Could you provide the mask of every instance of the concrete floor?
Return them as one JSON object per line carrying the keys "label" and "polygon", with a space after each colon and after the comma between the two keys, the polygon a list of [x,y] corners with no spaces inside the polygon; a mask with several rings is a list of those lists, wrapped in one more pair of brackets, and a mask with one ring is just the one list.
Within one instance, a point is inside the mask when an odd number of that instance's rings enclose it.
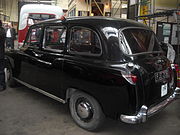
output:
{"label": "concrete floor", "polygon": [[39,93],[25,87],[19,87],[15,89],[8,88],[6,91],[0,92],[0,135],[121,135],[180,135],[180,100],[176,101],[170,105],[164,110],[155,116],[150,118],[147,122],[143,124],[133,125],[126,124],[118,121],[108,120],[104,123],[104,127],[98,132],[88,132],[78,127],[73,121],[69,113],[68,106],[62,104]]}

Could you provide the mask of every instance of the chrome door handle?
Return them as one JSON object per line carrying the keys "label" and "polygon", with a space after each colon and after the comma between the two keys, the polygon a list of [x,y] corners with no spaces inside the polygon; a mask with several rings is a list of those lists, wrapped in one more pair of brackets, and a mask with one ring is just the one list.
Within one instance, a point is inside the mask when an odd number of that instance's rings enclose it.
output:
{"label": "chrome door handle", "polygon": [[39,54],[35,53],[36,58],[37,57],[39,57],[43,56],[43,54]]}
{"label": "chrome door handle", "polygon": [[33,52],[33,53],[35,57],[40,57],[44,55],[42,54],[38,54],[40,53]]}

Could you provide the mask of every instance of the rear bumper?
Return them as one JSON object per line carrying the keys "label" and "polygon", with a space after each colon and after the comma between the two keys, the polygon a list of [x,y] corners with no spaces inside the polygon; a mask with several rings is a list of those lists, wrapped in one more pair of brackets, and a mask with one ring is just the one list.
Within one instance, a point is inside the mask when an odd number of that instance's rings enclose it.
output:
{"label": "rear bumper", "polygon": [[179,98],[180,98],[180,89],[178,88],[176,88],[175,92],[168,98],[162,102],[160,103],[155,106],[148,108],[147,106],[143,105],[137,115],[132,116],[126,115],[121,115],[120,117],[121,121],[125,122],[126,123],[135,124],[139,123],[146,122],[148,118],[149,117],[157,113],[163,109],[169,104],[175,100]]}

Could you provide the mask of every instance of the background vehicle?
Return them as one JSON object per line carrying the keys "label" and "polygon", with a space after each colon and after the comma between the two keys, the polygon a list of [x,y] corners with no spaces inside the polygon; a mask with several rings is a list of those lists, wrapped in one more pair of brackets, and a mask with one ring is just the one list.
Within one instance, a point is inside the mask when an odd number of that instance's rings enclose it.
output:
{"label": "background vehicle", "polygon": [[27,4],[22,7],[20,13],[19,25],[18,36],[18,44],[21,46],[23,44],[23,40],[24,42],[28,30],[30,26],[40,21],[47,20],[47,19],[51,19],[60,18],[63,14],[63,12],[61,8],[57,6],[50,5],[34,4]]}

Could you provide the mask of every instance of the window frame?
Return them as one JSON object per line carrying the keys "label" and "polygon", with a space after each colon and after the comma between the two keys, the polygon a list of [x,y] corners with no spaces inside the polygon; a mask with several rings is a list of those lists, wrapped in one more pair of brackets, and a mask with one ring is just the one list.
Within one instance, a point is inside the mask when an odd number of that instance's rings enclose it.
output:
{"label": "window frame", "polygon": [[42,25],[36,25],[29,28],[29,29],[26,37],[23,45],[21,48],[28,48],[37,49],[41,48],[43,42],[41,41],[44,39],[41,39],[45,36],[41,35],[40,41],[40,45],[38,46],[31,46],[30,44],[28,45],[24,45],[26,44],[29,37],[32,32],[32,28],[33,29],[41,28],[42,30],[43,35],[44,33],[43,34],[44,29]]}
{"label": "window frame", "polygon": [[[62,25],[48,25],[44,27],[44,33],[43,40],[42,49],[47,51],[58,52],[62,53],[64,51],[67,41],[67,31],[68,31],[66,26]],[[65,28],[66,31],[65,44],[63,48],[64,49],[57,49],[45,48],[46,40],[46,32],[47,28],[62,28],[60,27]]]}
{"label": "window frame", "polygon": [[120,35],[124,35],[122,36],[125,37],[123,31],[129,29],[136,29],[145,30],[152,31],[153,32],[155,36],[155,40],[159,41],[158,40],[157,37],[153,31],[151,29],[143,27],[124,27],[126,28],[119,29],[118,36],[119,42],[119,46],[123,53],[124,54],[128,56],[135,56],[143,54],[154,53],[163,53],[163,51],[157,51],[143,52],[133,54],[129,54],[125,52],[124,51],[122,47],[121,40],[120,39]]}
{"label": "window frame", "polygon": [[[94,30],[90,28],[83,26],[74,26],[72,27],[71,27],[69,32],[70,32],[69,40],[67,48],[67,52],[70,52],[68,53],[73,54],[85,56],[93,56],[97,57],[101,56],[103,52],[102,47],[101,39],[98,33]],[[100,50],[101,50],[99,54],[95,54],[91,53],[92,54],[85,52],[76,52],[71,50],[70,47],[71,40],[72,34],[72,30],[75,28],[80,28],[85,29],[91,31],[96,34],[97,37],[100,45]]]}

